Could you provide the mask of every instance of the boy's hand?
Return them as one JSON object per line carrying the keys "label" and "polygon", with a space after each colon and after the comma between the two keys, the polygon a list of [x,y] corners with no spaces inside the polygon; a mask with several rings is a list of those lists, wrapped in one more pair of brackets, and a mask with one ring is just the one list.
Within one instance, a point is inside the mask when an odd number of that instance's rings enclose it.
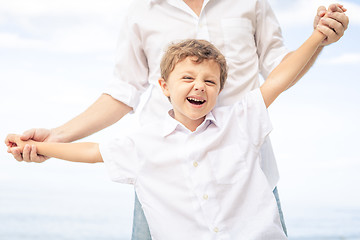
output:
{"label": "boy's hand", "polygon": [[[9,147],[8,143],[10,143],[11,142],[9,137],[14,135],[10,134],[5,140],[5,142],[8,146],[8,152],[12,154],[14,158],[18,161],[35,162],[40,163],[50,158],[40,155],[37,154],[36,146],[32,146],[28,144],[25,144],[21,150],[19,147]],[[19,140],[24,141],[33,140],[41,142],[52,141],[51,138],[52,140],[51,130],[45,129],[32,129],[25,132],[21,135],[16,135],[19,136]]]}
{"label": "boy's hand", "polygon": [[6,137],[5,142],[5,143],[8,147],[8,152],[11,153],[12,151],[16,151],[20,153],[20,155],[23,151],[25,146],[27,146],[29,142],[21,140],[21,136],[16,134],[10,134]]}
{"label": "boy's hand", "polygon": [[327,10],[324,6],[320,6],[315,17],[314,22],[314,29],[316,29],[323,33],[326,37],[322,44],[324,46],[328,45],[332,43],[336,42],[343,36],[345,31],[348,27],[349,22],[349,18],[345,15],[346,9],[340,4],[331,4]]}

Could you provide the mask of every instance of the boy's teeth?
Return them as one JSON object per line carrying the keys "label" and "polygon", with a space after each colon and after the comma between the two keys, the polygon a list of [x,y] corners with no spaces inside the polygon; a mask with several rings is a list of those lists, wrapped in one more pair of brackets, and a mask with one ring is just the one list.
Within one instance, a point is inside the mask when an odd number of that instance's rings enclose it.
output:
{"label": "boy's teeth", "polygon": [[193,104],[200,105],[206,102],[204,101],[206,100],[203,100],[192,98],[187,98],[188,101]]}
{"label": "boy's teeth", "polygon": [[187,98],[190,100],[199,102],[203,102],[203,100],[199,100],[194,98]]}

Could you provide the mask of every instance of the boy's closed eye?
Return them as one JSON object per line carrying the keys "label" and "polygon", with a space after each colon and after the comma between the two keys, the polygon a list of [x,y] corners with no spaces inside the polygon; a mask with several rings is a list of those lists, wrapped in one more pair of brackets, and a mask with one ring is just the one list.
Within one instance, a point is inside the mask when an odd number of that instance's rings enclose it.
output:
{"label": "boy's closed eye", "polygon": [[193,81],[195,79],[193,77],[189,76],[184,76],[181,78],[185,80],[189,80]]}
{"label": "boy's closed eye", "polygon": [[216,85],[216,82],[212,80],[205,80],[205,83],[208,85]]}

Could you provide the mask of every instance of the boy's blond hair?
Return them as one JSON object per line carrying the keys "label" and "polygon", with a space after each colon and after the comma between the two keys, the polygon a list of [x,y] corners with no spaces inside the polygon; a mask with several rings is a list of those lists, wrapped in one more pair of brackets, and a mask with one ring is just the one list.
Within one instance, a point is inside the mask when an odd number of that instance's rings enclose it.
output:
{"label": "boy's blond hair", "polygon": [[161,70],[161,77],[166,81],[173,70],[176,64],[188,57],[194,57],[197,59],[193,62],[200,63],[204,60],[213,60],[219,65],[220,69],[220,90],[222,90],[224,86],[227,76],[227,66],[225,58],[222,54],[214,45],[209,42],[205,40],[188,39],[180,42],[176,43],[170,45],[165,53],[162,58],[160,66]]}

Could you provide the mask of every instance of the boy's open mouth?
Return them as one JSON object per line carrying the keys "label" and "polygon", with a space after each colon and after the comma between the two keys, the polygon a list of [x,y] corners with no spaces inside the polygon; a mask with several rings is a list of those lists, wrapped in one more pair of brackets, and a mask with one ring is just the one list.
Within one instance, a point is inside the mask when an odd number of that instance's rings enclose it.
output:
{"label": "boy's open mouth", "polygon": [[189,97],[186,99],[192,104],[197,105],[201,105],[205,103],[206,101],[207,100],[202,100]]}

